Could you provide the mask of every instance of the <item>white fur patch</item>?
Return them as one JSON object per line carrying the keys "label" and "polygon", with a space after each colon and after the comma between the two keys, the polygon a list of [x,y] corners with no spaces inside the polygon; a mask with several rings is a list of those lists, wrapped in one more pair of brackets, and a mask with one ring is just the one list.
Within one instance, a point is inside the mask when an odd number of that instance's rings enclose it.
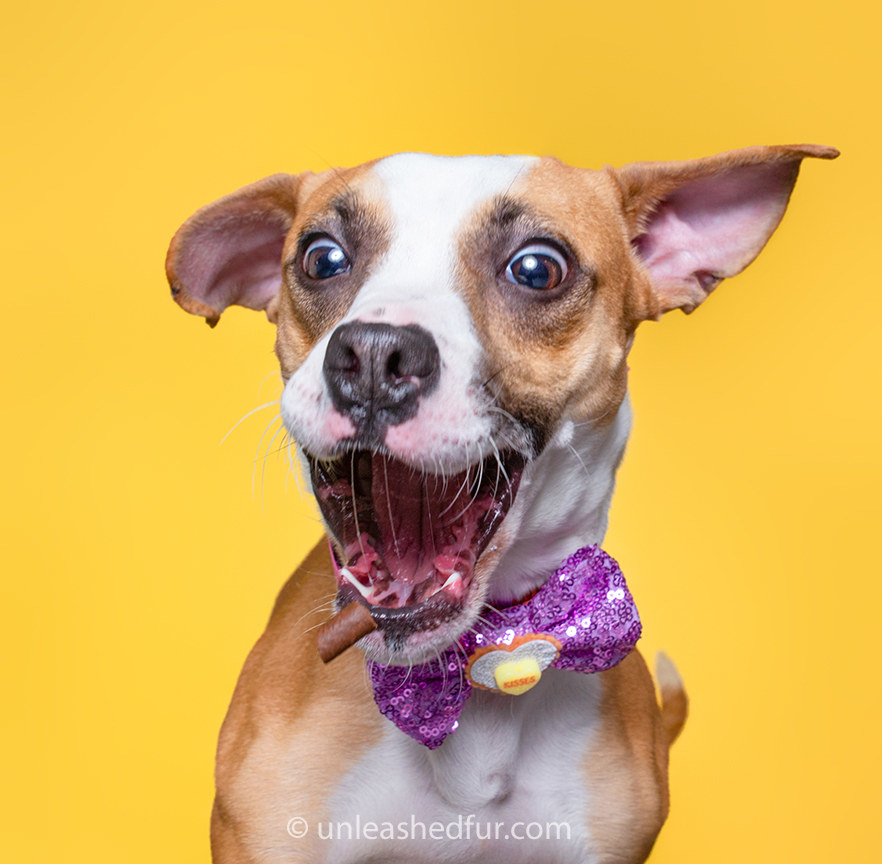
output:
{"label": "white fur patch", "polygon": [[632,421],[630,403],[627,397],[618,410],[614,421],[605,427],[597,428],[589,424],[575,424],[567,419],[563,422],[538,458],[528,464],[522,477],[518,494],[512,507],[493,541],[506,549],[498,564],[489,587],[488,600],[507,602],[523,596],[542,582],[568,556],[583,546],[602,542],[607,526],[609,507],[614,488],[615,472],[623,456]]}
{"label": "white fur patch", "polygon": [[[441,841],[344,839],[329,845],[328,863],[341,864],[369,861],[422,863],[443,861],[474,864],[545,862],[576,864],[593,861],[587,817],[591,804],[585,764],[600,717],[601,681],[595,676],[549,669],[538,686],[516,699],[492,692],[475,691],[465,706],[458,729],[436,751],[429,751],[389,723],[381,739],[342,779],[329,805],[329,823],[364,822],[402,824],[441,822],[444,826],[473,815],[471,835]],[[515,840],[509,836],[517,823],[558,824],[562,834],[550,830],[551,839]],[[499,838],[479,840],[473,827],[479,822],[483,829],[499,824]]]}

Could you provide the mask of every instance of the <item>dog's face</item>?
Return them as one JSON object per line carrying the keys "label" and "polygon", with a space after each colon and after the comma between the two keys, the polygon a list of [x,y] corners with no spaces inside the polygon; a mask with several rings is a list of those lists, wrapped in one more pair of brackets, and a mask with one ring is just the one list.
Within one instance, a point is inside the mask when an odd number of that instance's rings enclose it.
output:
{"label": "dog's face", "polygon": [[[415,662],[437,653],[472,624],[486,602],[511,602],[546,579],[549,562],[512,569],[497,566],[536,520],[536,507],[535,476],[551,458],[572,462],[574,477],[586,468],[587,442],[609,435],[626,395],[626,358],[637,324],[676,307],[691,311],[721,279],[739,272],[756,256],[782,217],[802,157],[836,155],[825,148],[755,148],[691,163],[639,164],[618,170],[588,171],[533,157],[440,157],[405,153],[352,169],[267,178],[201,210],[178,231],[168,255],[169,279],[178,302],[212,322],[232,303],[265,309],[277,326],[277,351],[285,383],[281,415],[301,454],[335,549],[340,600],[366,603],[381,626],[361,644],[384,662]],[[610,481],[627,433],[626,422],[606,456]],[[561,557],[551,539],[552,567]]]}

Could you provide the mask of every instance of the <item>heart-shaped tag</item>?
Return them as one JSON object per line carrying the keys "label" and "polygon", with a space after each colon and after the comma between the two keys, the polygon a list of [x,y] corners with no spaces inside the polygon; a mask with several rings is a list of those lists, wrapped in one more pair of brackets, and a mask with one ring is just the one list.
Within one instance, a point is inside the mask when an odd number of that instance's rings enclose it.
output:
{"label": "heart-shaped tag", "polygon": [[513,639],[510,644],[494,644],[481,646],[470,656],[466,669],[466,674],[473,685],[483,689],[487,689],[519,696],[537,684],[543,671],[557,658],[561,646],[557,639],[547,634],[527,634]]}
{"label": "heart-shaped tag", "polygon": [[529,656],[519,661],[509,661],[500,663],[494,670],[494,676],[497,686],[501,691],[514,695],[520,695],[533,687],[540,679],[542,671],[535,657]]}

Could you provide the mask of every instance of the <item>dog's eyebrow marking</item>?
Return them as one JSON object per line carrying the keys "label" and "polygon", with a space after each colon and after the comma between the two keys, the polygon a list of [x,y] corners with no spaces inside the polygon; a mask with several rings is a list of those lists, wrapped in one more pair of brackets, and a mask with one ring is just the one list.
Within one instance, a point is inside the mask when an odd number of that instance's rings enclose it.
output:
{"label": "dog's eyebrow marking", "polygon": [[505,194],[496,199],[488,216],[488,227],[508,228],[514,223],[530,216],[529,209],[524,203]]}
{"label": "dog's eyebrow marking", "polygon": [[352,190],[348,190],[342,193],[332,200],[331,204],[331,208],[345,225],[349,225],[356,221],[360,215],[361,207],[356,194]]}
{"label": "dog's eyebrow marking", "polygon": [[493,199],[489,210],[482,219],[482,228],[494,236],[501,238],[515,234],[522,236],[526,239],[530,236],[544,236],[557,241],[568,248],[572,245],[562,236],[559,229],[552,220],[538,212],[530,204],[506,194]]}
{"label": "dog's eyebrow marking", "polygon": [[301,237],[320,232],[332,232],[342,234],[341,239],[362,239],[378,229],[377,218],[367,206],[363,204],[358,193],[353,190],[346,190],[332,199],[323,211],[313,214],[304,225],[300,233]]}

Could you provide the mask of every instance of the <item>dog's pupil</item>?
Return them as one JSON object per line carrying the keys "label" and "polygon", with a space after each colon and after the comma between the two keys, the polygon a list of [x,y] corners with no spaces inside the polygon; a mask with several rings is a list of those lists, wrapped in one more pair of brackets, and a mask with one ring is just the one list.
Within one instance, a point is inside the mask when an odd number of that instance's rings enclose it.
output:
{"label": "dog's pupil", "polygon": [[322,246],[312,250],[307,257],[306,268],[308,273],[312,278],[321,279],[326,279],[345,272],[350,265],[344,251],[337,246]]}
{"label": "dog's pupil", "polygon": [[512,272],[517,282],[531,288],[538,289],[554,287],[560,280],[559,267],[556,261],[549,256],[533,254],[528,254],[517,260],[512,267]]}

